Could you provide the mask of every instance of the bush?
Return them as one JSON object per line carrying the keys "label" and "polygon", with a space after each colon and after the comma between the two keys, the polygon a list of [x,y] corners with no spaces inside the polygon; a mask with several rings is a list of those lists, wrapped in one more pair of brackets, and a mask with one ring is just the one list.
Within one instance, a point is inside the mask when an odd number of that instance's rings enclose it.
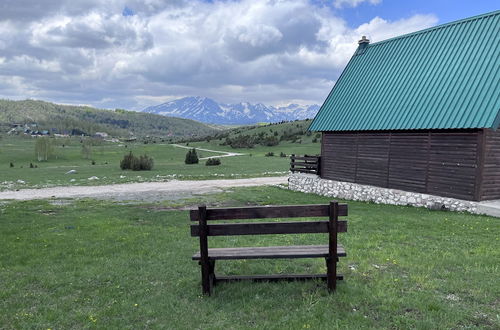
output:
{"label": "bush", "polygon": [[153,166],[154,166],[154,162],[152,158],[146,155],[143,155],[139,157],[135,157],[131,151],[130,153],[124,156],[120,163],[120,167],[123,171],[124,170],[130,169],[134,171],[148,170],[152,170]]}
{"label": "bush", "polygon": [[125,155],[123,159],[120,162],[120,167],[122,170],[131,169],[132,167],[132,160],[134,157],[131,151],[129,154]]}
{"label": "bush", "polygon": [[285,154],[286,153],[280,152],[280,157],[284,157],[283,158],[288,156]]}
{"label": "bush", "polygon": [[274,156],[274,152],[269,152],[265,154],[266,157],[270,157]]}
{"label": "bush", "polygon": [[210,158],[206,161],[205,165],[208,166],[216,166],[221,164],[221,162],[219,158]]}
{"label": "bush", "polygon": [[278,138],[274,136],[269,136],[271,137],[267,137],[260,140],[260,144],[266,146],[275,146],[279,144],[279,140]]}
{"label": "bush", "polygon": [[148,156],[145,154],[139,157],[140,169],[138,170],[152,170],[154,165],[154,163],[153,158]]}
{"label": "bush", "polygon": [[11,161],[10,163],[10,168],[13,168],[14,166],[14,165]]}
{"label": "bush", "polygon": [[199,161],[197,153],[196,154],[196,149],[192,148],[194,149],[189,150],[186,155],[185,160],[185,164],[195,164],[199,163]]}

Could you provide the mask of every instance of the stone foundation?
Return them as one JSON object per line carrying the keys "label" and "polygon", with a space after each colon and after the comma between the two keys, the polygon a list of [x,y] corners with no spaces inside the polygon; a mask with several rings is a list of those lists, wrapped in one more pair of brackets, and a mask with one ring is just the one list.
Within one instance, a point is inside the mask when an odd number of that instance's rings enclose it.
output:
{"label": "stone foundation", "polygon": [[478,214],[478,203],[476,202],[412,192],[378,187],[347,182],[336,181],[323,179],[316,175],[297,173],[291,173],[289,176],[289,189],[291,190],[322,195],[341,199],[372,202],[379,204],[406,205],[421,207],[426,207],[430,209],[437,209],[467,212]]}

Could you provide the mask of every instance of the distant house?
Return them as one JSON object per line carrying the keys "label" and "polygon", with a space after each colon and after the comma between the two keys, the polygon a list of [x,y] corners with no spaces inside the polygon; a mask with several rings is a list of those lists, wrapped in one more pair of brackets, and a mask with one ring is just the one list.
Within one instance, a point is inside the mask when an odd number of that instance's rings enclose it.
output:
{"label": "distant house", "polygon": [[95,137],[101,138],[105,138],[108,137],[108,134],[104,132],[96,132],[95,135]]}
{"label": "distant house", "polygon": [[374,43],[362,37],[357,49],[308,129],[322,132],[321,157],[321,178],[338,181],[349,182],[476,201],[500,198],[500,118],[500,45],[498,38],[500,23],[500,10]]}

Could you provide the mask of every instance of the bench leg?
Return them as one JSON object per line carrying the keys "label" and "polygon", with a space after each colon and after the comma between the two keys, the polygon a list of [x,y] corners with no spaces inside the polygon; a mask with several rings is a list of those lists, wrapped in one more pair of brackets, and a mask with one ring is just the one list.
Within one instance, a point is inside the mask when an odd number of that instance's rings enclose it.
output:
{"label": "bench leg", "polygon": [[215,260],[208,260],[207,264],[205,266],[201,260],[200,259],[199,264],[201,266],[202,284],[203,294],[210,295],[216,283],[216,277],[214,272],[215,268]]}
{"label": "bench leg", "polygon": [[329,291],[334,292],[336,288],[336,278],[337,280],[336,264],[338,260],[338,258],[332,258],[328,257],[326,258],[325,258],[327,269],[327,284]]}
{"label": "bench leg", "polygon": [[215,267],[215,260],[210,260],[209,263],[209,271],[210,289],[211,291],[216,284]]}
{"label": "bench leg", "polygon": [[206,262],[200,261],[201,271],[202,290],[204,295],[210,295],[211,293],[210,278],[210,266],[208,261]]}

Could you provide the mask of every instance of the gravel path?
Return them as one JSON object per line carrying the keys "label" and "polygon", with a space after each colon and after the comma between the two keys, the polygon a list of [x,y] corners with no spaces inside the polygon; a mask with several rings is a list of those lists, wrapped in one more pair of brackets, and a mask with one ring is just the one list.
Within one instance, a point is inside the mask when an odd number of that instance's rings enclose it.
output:
{"label": "gravel path", "polygon": [[[229,152],[213,150],[208,149],[198,148],[195,147],[194,149],[202,151],[212,152],[217,153],[221,153],[222,155],[207,157],[203,157],[198,159],[202,160],[210,158],[215,158],[213,157],[219,158],[224,157],[241,156],[246,154],[240,153]],[[192,147],[184,146],[177,144],[171,144],[172,146],[177,147],[188,149],[193,149]]]}
{"label": "gravel path", "polygon": [[17,191],[6,191],[0,192],[0,200],[26,200],[56,198],[89,198],[119,200],[132,200],[150,202],[165,200],[173,200],[185,198],[200,194],[216,192],[221,192],[225,188],[285,184],[287,181],[288,177],[263,177],[257,178],[222,180],[182,181],[153,182],[120,184],[97,186],[76,186],[56,187],[37,189],[24,189]]}

